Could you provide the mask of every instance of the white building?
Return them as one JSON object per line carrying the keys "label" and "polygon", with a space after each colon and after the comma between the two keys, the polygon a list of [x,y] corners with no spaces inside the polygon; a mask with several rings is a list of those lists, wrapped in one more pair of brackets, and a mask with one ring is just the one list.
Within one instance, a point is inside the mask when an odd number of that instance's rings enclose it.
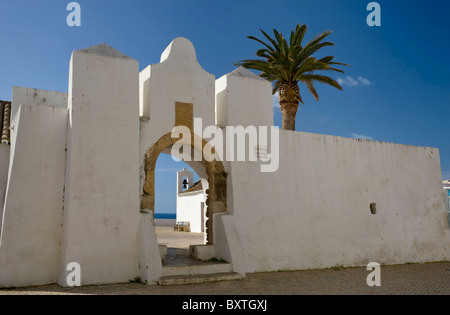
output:
{"label": "white building", "polygon": [[206,203],[206,193],[203,187],[202,180],[193,183],[193,172],[189,171],[185,168],[177,173],[177,201],[176,206],[177,222],[188,222],[190,227],[190,232],[199,233],[205,232],[207,219],[205,201]]}
{"label": "white building", "polygon": [[450,189],[450,180],[444,180],[443,183],[443,187],[449,189]]}
{"label": "white building", "polygon": [[[227,126],[273,126],[272,88],[270,83],[241,67],[218,79],[200,66],[192,43],[184,38],[176,38],[163,53],[160,61],[139,72],[139,62],[104,44],[73,52],[70,60],[68,93],[14,87],[11,108],[10,145],[2,144],[6,154],[0,158],[0,183],[6,184],[0,239],[0,287],[15,287],[56,283],[66,287],[69,263],[76,262],[81,265],[82,285],[126,282],[137,277],[153,285],[163,277],[163,267],[154,224],[155,194],[155,168],[159,153],[168,153],[179,142],[199,153],[201,159],[186,162],[202,179],[207,219],[205,225],[206,245],[198,246],[194,253],[207,252],[203,259],[218,258],[229,262],[231,270],[243,276],[247,273],[345,266],[366,266],[370,262],[393,264],[450,260],[450,229],[446,219],[438,149],[282,130],[266,151],[280,154],[277,172],[260,172],[266,161],[231,161],[212,151],[212,143],[195,131],[194,118],[202,118],[203,125],[223,132]],[[192,131],[194,141],[172,137],[174,126]]]}

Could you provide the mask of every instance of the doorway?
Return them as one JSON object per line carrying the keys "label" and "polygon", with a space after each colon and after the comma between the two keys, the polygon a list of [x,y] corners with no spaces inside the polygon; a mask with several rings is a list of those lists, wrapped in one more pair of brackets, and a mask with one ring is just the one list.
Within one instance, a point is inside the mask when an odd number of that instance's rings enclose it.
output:
{"label": "doorway", "polygon": [[206,236],[204,226],[206,218],[202,218],[201,205],[205,201],[206,193],[203,189],[202,180],[196,172],[187,164],[180,160],[173,159],[171,155],[161,153],[157,160],[155,171],[155,228],[158,244],[167,248],[167,255],[162,263],[166,264],[187,263],[190,259],[189,248],[193,245],[206,245]]}

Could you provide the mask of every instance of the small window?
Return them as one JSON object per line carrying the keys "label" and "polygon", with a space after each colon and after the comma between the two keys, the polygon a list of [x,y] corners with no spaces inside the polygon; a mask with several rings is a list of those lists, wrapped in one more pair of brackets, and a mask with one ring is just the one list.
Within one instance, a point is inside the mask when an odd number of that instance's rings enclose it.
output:
{"label": "small window", "polygon": [[372,203],[371,202],[370,207],[371,214],[375,215],[376,213],[377,215],[376,203]]}

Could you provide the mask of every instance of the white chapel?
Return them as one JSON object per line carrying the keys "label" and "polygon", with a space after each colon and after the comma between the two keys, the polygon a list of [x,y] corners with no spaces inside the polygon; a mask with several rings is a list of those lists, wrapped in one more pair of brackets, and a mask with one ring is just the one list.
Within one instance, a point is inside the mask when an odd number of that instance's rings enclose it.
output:
{"label": "white chapel", "polygon": [[192,172],[185,168],[177,172],[177,191],[176,214],[176,218],[177,222],[189,222],[190,232],[199,233],[205,232],[205,224],[207,219],[206,214],[206,209],[205,205],[206,199],[206,194],[203,188],[204,186],[201,179],[194,183],[193,179],[194,177]]}

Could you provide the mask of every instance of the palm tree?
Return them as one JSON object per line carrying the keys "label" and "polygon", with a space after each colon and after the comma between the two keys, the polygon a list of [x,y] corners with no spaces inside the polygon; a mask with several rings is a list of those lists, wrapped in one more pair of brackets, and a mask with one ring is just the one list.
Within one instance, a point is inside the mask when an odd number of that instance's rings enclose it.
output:
{"label": "palm tree", "polygon": [[334,56],[327,56],[320,59],[315,59],[312,55],[322,48],[328,46],[334,46],[332,42],[322,41],[333,32],[327,31],[317,36],[304,46],[301,45],[307,29],[307,25],[299,25],[291,32],[289,44],[280,32],[274,29],[273,31],[275,38],[273,39],[262,30],[259,30],[270,43],[269,44],[259,39],[252,36],[247,37],[260,43],[266,47],[257,51],[255,54],[263,59],[246,60],[240,61],[234,64],[249,69],[261,71],[260,76],[273,83],[273,95],[278,91],[279,95],[279,101],[282,113],[282,128],[285,130],[295,130],[295,119],[300,102],[304,104],[300,93],[299,82],[304,83],[316,100],[320,100],[314,85],[315,82],[325,83],[342,91],[342,88],[338,82],[327,76],[317,73],[323,73],[320,71],[335,71],[343,73],[343,71],[334,67],[337,65],[348,66],[347,64],[333,62]]}

